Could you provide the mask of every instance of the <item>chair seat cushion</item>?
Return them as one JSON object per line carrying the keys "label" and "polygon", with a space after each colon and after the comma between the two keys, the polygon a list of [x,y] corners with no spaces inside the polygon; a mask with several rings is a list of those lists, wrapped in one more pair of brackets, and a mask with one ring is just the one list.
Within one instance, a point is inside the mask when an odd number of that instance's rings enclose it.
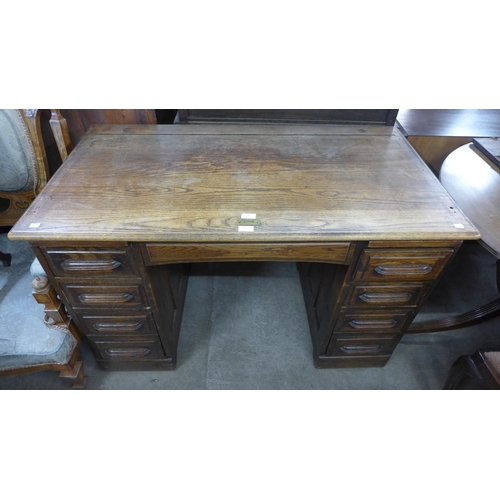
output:
{"label": "chair seat cushion", "polygon": [[3,268],[2,273],[13,272],[9,279],[0,281],[0,371],[4,370],[50,363],[57,364],[63,364],[67,362],[77,343],[66,329],[55,328],[47,326],[44,322],[44,306],[35,301],[31,293],[31,284],[32,278],[28,264],[20,269],[15,267]]}
{"label": "chair seat cushion", "polygon": [[12,192],[21,191],[28,191],[34,189],[37,181],[36,174],[36,163],[35,156],[32,144],[29,138],[27,128],[19,111],[11,109],[7,110],[2,109],[0,112],[0,191]]}
{"label": "chair seat cushion", "polygon": [[46,273],[37,258],[35,258],[31,265],[30,269],[30,273],[33,277],[38,276],[46,276]]}

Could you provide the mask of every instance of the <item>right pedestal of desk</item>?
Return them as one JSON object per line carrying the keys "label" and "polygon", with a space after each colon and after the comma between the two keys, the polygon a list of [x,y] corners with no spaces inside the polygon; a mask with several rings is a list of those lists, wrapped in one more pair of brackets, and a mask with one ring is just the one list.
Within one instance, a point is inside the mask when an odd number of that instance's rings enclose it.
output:
{"label": "right pedestal of desk", "polygon": [[357,244],[355,256],[350,265],[340,265],[328,263],[298,263],[298,267],[304,296],[313,345],[314,364],[318,368],[367,367],[379,367],[385,365],[405,332],[437,282],[447,264],[460,246],[460,242],[371,242]]}

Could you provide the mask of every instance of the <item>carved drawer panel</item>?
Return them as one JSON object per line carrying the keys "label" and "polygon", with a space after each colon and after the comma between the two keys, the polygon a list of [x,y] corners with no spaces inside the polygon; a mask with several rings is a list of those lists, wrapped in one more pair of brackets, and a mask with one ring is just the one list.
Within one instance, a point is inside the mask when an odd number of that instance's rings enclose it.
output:
{"label": "carved drawer panel", "polygon": [[390,332],[399,333],[413,314],[413,310],[394,312],[386,312],[366,313],[359,311],[349,309],[349,310],[341,312],[334,329],[335,332],[342,332],[356,334],[375,333],[385,333]]}
{"label": "carved drawer panel", "polygon": [[145,336],[132,339],[125,339],[121,338],[111,339],[109,337],[87,336],[97,357],[101,359],[112,360],[124,360],[159,359],[163,359],[165,355],[159,339],[153,336]]}
{"label": "carved drawer panel", "polygon": [[81,323],[85,326],[86,335],[125,335],[156,334],[156,327],[152,317],[151,313],[138,311],[125,314],[101,315],[93,313],[82,313],[78,315]]}
{"label": "carved drawer panel", "polygon": [[385,286],[381,285],[367,285],[353,286],[351,291],[344,304],[352,307],[361,307],[365,309],[375,309],[391,307],[416,307],[427,289],[428,285],[420,284],[406,284],[404,285]]}
{"label": "carved drawer panel", "polygon": [[357,268],[354,275],[354,280],[381,281],[430,281],[436,278],[441,272],[453,253],[452,249],[396,250],[387,250],[368,249],[364,250]]}
{"label": "carved drawer panel", "polygon": [[394,351],[400,337],[396,336],[395,337],[383,338],[333,338],[330,356],[367,356],[390,355]]}
{"label": "carved drawer panel", "polygon": [[129,249],[125,247],[120,249],[112,249],[72,250],[50,249],[44,252],[55,276],[60,277],[88,278],[97,277],[101,278],[107,276],[112,277],[129,276],[135,274],[132,258]]}
{"label": "carved drawer panel", "polygon": [[130,308],[147,305],[147,302],[143,288],[139,285],[98,286],[84,285],[74,285],[61,283],[61,285],[71,305],[76,308],[97,308],[101,307],[110,308]]}

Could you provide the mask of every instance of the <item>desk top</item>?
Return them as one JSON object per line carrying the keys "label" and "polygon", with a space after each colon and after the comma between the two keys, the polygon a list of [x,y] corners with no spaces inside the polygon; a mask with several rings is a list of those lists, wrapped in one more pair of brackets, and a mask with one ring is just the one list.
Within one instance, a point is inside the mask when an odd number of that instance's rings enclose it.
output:
{"label": "desk top", "polygon": [[[479,239],[479,233],[456,207],[445,190],[397,129],[383,126],[253,125],[97,125],[85,136],[9,234],[9,238],[39,241],[129,241],[156,242],[342,241],[371,240],[456,240]],[[259,223],[251,233],[238,231],[243,213],[254,214]]]}

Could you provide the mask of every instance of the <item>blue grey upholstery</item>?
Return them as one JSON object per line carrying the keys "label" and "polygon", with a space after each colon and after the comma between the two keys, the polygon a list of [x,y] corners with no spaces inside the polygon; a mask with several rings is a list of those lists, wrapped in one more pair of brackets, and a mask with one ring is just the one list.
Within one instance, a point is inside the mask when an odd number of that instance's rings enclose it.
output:
{"label": "blue grey upholstery", "polygon": [[36,161],[32,143],[29,137],[27,129],[23,119],[19,111],[14,109],[8,110],[0,110],[0,191],[12,192],[33,190],[36,187],[37,179]]}
{"label": "blue grey upholstery", "polygon": [[[10,242],[3,233],[0,237],[2,246],[12,253],[12,264],[8,267],[0,267],[0,372],[8,370],[51,364],[63,365],[67,363],[77,344],[76,339],[69,333],[67,329],[55,326],[48,326],[44,321],[44,306],[35,301],[31,293],[32,288],[31,283],[33,276],[30,271],[30,264],[33,258],[32,251],[25,242]],[[37,260],[31,264],[35,275],[45,274]]]}

